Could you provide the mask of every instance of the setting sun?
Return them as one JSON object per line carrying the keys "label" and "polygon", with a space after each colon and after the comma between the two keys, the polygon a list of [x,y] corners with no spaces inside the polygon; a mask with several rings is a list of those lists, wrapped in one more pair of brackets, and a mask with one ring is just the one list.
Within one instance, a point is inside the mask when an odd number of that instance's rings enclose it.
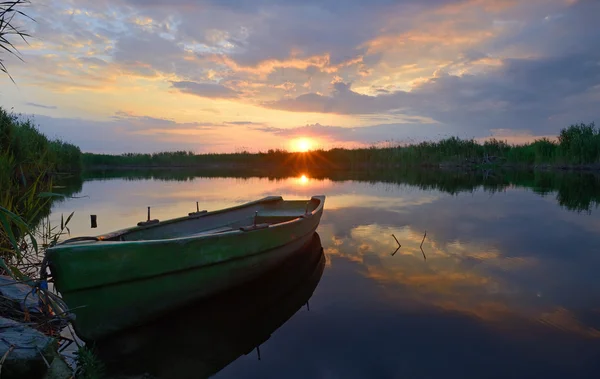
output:
{"label": "setting sun", "polygon": [[313,147],[313,143],[310,139],[306,138],[300,138],[292,141],[292,147],[293,151],[303,152],[307,152],[308,151]]}
{"label": "setting sun", "polygon": [[300,185],[301,186],[306,186],[309,182],[309,178],[304,174],[301,175],[301,176],[295,179],[296,183]]}

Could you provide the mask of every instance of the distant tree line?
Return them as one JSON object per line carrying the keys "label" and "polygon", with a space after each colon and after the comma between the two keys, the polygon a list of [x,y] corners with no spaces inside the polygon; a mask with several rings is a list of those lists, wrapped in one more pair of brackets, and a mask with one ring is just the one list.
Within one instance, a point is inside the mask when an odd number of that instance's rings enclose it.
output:
{"label": "distant tree line", "polygon": [[306,153],[281,150],[272,150],[257,153],[243,152],[224,154],[195,154],[189,151],[164,152],[149,154],[128,153],[119,155],[97,154],[83,154],[83,163],[85,167],[162,167],[179,166],[183,167],[226,166],[256,167],[261,165],[278,166],[300,166],[328,168],[395,167],[405,165],[417,166],[462,165],[472,166],[489,165],[587,165],[600,163],[600,130],[592,123],[588,124],[580,123],[562,129],[556,141],[545,138],[539,139],[531,143],[517,145],[496,139],[492,139],[481,143],[473,139],[462,139],[453,137],[434,142],[424,142],[405,146],[357,148],[353,149],[337,148],[326,150],[314,150]]}

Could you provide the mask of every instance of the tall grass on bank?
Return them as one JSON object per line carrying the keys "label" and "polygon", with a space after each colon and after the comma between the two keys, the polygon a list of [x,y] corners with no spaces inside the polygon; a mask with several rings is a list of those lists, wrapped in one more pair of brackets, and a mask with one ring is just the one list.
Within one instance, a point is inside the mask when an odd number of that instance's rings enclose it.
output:
{"label": "tall grass on bank", "polygon": [[24,121],[0,108],[0,255],[1,263],[0,273],[20,276],[24,265],[30,265],[39,252],[35,233],[40,232],[35,228],[41,220],[49,214],[51,204],[57,196],[50,193],[52,189],[52,174],[63,171],[81,171],[81,153],[78,147],[58,140],[50,140],[45,136],[29,121]]}
{"label": "tall grass on bank", "polygon": [[594,123],[586,124],[573,124],[562,130],[556,142],[545,138],[539,139],[529,144],[511,145],[504,141],[493,139],[480,143],[472,139],[466,140],[453,137],[436,142],[424,142],[407,146],[358,148],[354,149],[337,148],[328,150],[316,150],[306,153],[289,152],[282,150],[272,150],[256,153],[245,152],[226,154],[195,154],[191,152],[182,151],[147,154],[128,153],[120,155],[94,154],[88,153],[83,155],[83,167],[212,167],[239,167],[284,166],[288,167],[301,166],[324,168],[356,168],[416,166],[505,164],[514,165],[587,165],[600,163],[600,131]]}
{"label": "tall grass on bank", "polygon": [[79,147],[60,140],[51,140],[41,133],[30,120],[20,120],[16,115],[11,114],[0,108],[0,175],[1,183],[25,175],[34,178],[42,172],[55,172],[80,171],[82,167],[81,154]]}

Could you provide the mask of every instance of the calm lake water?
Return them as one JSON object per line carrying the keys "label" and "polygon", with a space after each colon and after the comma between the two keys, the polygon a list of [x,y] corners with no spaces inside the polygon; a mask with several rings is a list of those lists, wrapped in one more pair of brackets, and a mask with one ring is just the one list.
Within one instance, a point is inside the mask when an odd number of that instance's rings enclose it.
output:
{"label": "calm lake water", "polygon": [[[147,373],[159,378],[201,378],[215,371],[214,378],[574,378],[600,378],[600,213],[596,208],[600,193],[598,178],[590,175],[542,174],[455,174],[428,172],[378,175],[366,173],[314,177],[307,173],[279,179],[260,178],[206,177],[166,173],[104,178],[91,177],[73,191],[75,198],[53,205],[52,221],[75,211],[70,227],[72,236],[93,235],[131,226],[146,218],[147,206],[152,206],[152,218],[167,219],[194,211],[198,200],[201,209],[216,210],[270,195],[281,195],[286,199],[304,199],[321,193],[327,196],[324,213],[315,241],[298,260],[248,288],[174,314],[104,348],[111,374],[141,375]],[[90,229],[90,213],[98,216],[98,228]],[[392,233],[402,245],[398,251]]]}

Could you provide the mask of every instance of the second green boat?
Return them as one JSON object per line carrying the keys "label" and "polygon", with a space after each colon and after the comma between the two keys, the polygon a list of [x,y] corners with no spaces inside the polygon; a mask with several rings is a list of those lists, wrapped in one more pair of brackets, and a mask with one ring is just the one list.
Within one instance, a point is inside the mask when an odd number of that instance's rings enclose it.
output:
{"label": "second green boat", "polygon": [[143,223],[139,226],[95,237],[73,238],[49,249],[47,253],[47,261],[56,288],[75,316],[74,326],[78,336],[85,341],[96,340],[123,329],[144,323],[182,305],[252,280],[285,260],[290,254],[306,245],[311,239],[320,221],[323,212],[325,196],[314,196],[308,200],[284,200],[279,195],[266,198],[234,207],[211,212],[197,212],[184,217],[158,222]]}

